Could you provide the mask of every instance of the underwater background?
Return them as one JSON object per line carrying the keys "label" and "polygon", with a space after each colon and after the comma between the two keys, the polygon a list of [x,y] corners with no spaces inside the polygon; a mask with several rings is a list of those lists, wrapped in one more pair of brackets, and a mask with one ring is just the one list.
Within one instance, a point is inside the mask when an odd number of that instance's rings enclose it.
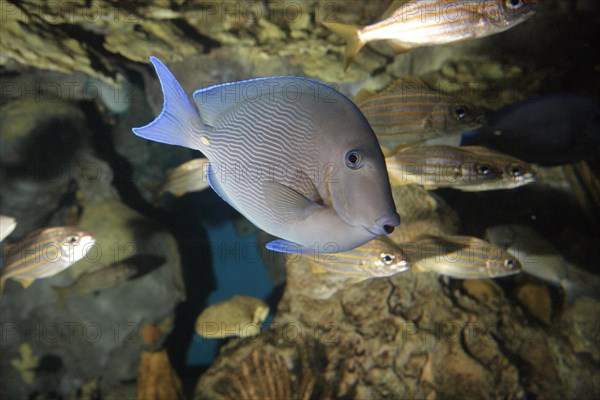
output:
{"label": "underwater background", "polygon": [[[594,0],[541,0],[534,16],[506,31],[487,37],[416,49],[397,55],[383,40],[367,44],[344,72],[345,41],[320,22],[335,22],[364,26],[378,21],[393,1],[92,1],[49,2],[0,0],[0,215],[13,217],[17,225],[2,241],[4,269],[28,234],[47,227],[74,226],[94,232],[95,244],[83,258],[54,276],[36,280],[28,287],[7,278],[0,299],[0,399],[282,399],[546,398],[593,399],[600,398],[600,124],[598,112],[600,97],[600,4]],[[467,191],[392,183],[392,192],[402,223],[389,237],[395,244],[409,243],[424,234],[472,236],[517,249],[523,272],[495,279],[464,279],[417,269],[357,282],[334,279],[304,259],[267,251],[264,244],[273,239],[224,202],[208,185],[175,191],[172,173],[185,162],[204,157],[199,151],[149,141],[134,135],[130,129],[148,124],[162,110],[163,96],[148,56],[157,56],[169,67],[187,93],[216,84],[268,76],[289,75],[312,78],[331,85],[352,99],[363,89],[377,94],[400,79],[415,76],[437,91],[478,107],[490,114],[540,97],[561,105],[583,98],[581,107],[558,106],[548,115],[546,103],[525,110],[538,124],[503,143],[472,130],[462,136],[463,144],[490,146],[528,162],[535,168],[536,182],[506,190]],[[204,179],[202,174],[182,177],[183,186]],[[526,122],[510,121],[521,128]]]}

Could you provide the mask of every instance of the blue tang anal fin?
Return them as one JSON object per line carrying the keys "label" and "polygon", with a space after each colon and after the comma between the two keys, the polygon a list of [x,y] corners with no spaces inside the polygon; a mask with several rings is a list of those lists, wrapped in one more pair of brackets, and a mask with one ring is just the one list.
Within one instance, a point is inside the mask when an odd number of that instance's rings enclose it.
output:
{"label": "blue tang anal fin", "polygon": [[272,214],[280,216],[287,222],[295,222],[303,220],[314,213],[323,210],[322,206],[307,198],[303,195],[285,185],[275,181],[268,181],[263,184],[264,194],[268,205]]}
{"label": "blue tang anal fin", "polygon": [[299,244],[281,239],[277,239],[266,244],[266,248],[271,251],[289,254],[302,254],[310,252],[312,250],[304,248]]}
{"label": "blue tang anal fin", "polygon": [[200,140],[200,133],[204,130],[204,125],[197,111],[179,83],[173,75],[168,69],[158,58],[151,56],[150,60],[154,67],[159,78],[163,93],[164,98],[162,111],[156,119],[146,126],[132,129],[136,135],[147,139],[163,143],[182,146],[194,149],[202,150],[204,146]]}

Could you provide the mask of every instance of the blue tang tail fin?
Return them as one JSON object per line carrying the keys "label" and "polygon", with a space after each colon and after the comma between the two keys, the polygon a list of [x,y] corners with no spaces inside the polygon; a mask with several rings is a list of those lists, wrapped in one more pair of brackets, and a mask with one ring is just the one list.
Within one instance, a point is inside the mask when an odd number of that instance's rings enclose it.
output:
{"label": "blue tang tail fin", "polygon": [[150,60],[154,67],[159,78],[164,98],[162,111],[151,123],[146,126],[132,129],[136,135],[147,139],[163,143],[182,146],[203,151],[202,150],[204,146],[200,140],[200,133],[203,131],[204,125],[197,111],[179,83],[173,75],[168,69],[158,58],[151,56]]}

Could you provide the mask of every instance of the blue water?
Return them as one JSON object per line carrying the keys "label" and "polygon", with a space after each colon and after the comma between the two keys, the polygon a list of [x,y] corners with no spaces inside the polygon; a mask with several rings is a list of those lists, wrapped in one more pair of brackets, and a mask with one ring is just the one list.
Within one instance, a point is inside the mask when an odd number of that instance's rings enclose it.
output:
{"label": "blue water", "polygon": [[[207,302],[210,305],[226,300],[236,295],[244,295],[256,297],[266,301],[273,291],[273,287],[267,271],[261,260],[258,246],[256,242],[256,233],[240,237],[235,230],[233,220],[229,219],[225,222],[221,221],[217,223],[202,222],[208,234],[213,262],[213,272],[216,279],[217,289],[210,293]],[[219,347],[228,339],[207,339],[195,334],[192,342],[188,350],[186,362],[188,366],[205,366],[211,364],[217,356]],[[263,324],[263,328],[267,327],[273,319],[274,311],[272,308],[269,315]]]}

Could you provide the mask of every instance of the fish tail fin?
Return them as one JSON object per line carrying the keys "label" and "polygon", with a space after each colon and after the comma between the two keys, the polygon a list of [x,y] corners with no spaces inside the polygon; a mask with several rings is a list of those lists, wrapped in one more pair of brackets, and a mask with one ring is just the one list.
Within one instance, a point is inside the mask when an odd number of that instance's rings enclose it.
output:
{"label": "fish tail fin", "polygon": [[561,286],[564,293],[566,303],[570,305],[574,303],[577,298],[583,296],[589,297],[597,301],[600,301],[600,296],[597,291],[586,287],[580,284],[571,282],[564,278],[561,282]]}
{"label": "fish tail fin", "polygon": [[162,112],[152,122],[145,126],[131,129],[138,136],[151,140],[163,143],[182,146],[203,151],[204,146],[200,140],[200,134],[205,126],[194,106],[177,80],[169,70],[158,58],[151,56],[150,60],[154,67],[158,76],[164,96]]}
{"label": "fish tail fin", "polygon": [[349,25],[337,23],[327,23],[323,22],[323,25],[336,34],[343,37],[347,42],[345,56],[345,62],[344,71],[346,71],[354,58],[366,43],[366,41],[362,40],[359,34],[361,27],[354,25]]}
{"label": "fish tail fin", "polygon": [[64,287],[52,286],[52,287],[56,292],[58,296],[57,303],[59,307],[63,307],[67,299],[69,293],[69,289],[68,287]]}

